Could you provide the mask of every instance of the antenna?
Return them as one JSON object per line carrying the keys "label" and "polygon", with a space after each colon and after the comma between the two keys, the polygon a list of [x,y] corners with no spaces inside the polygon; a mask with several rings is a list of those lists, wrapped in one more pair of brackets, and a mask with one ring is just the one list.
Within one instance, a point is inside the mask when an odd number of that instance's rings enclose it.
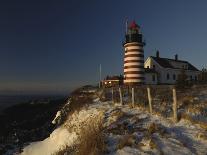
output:
{"label": "antenna", "polygon": [[126,23],[125,24],[126,28],[125,32],[127,35],[128,27],[128,19],[126,19]]}

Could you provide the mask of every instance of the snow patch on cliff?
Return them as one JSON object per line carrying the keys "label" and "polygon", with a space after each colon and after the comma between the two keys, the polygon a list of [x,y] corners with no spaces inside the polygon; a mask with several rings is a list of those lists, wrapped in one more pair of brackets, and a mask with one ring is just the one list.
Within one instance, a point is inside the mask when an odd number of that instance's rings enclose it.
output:
{"label": "snow patch on cliff", "polygon": [[25,148],[24,149],[22,155],[50,155],[55,152],[64,147],[65,146],[71,145],[77,138],[77,134],[75,132],[69,133],[67,129],[62,127],[60,127],[53,131],[50,137],[49,137],[42,141],[38,142],[31,143],[30,145]]}
{"label": "snow patch on cliff", "polygon": [[56,114],[55,118],[53,119],[52,124],[56,124],[58,119],[61,117],[61,111],[58,111]]}
{"label": "snow patch on cliff", "polygon": [[[79,140],[78,139],[81,131],[81,127],[86,125],[90,123],[90,121],[96,119],[102,113],[103,109],[101,108],[96,108],[99,106],[95,105],[93,105],[86,108],[86,107],[79,111],[74,112],[71,116],[68,116],[68,118],[65,123],[51,133],[50,137],[49,137],[42,141],[36,142],[34,142],[24,148],[23,151],[22,155],[50,155],[65,148],[66,147],[74,146],[74,145],[78,144]],[[59,115],[59,113],[57,113],[57,118]]]}

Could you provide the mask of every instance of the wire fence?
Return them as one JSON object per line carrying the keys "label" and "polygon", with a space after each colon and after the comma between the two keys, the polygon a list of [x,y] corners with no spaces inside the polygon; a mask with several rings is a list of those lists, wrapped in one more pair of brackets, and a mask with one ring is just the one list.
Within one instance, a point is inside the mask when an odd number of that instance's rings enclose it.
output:
{"label": "wire fence", "polygon": [[182,117],[189,116],[197,121],[201,121],[207,124],[207,85],[200,85],[194,86],[190,88],[177,89],[173,86],[169,85],[160,85],[148,86],[144,85],[142,86],[136,86],[132,87],[126,86],[106,88],[103,88],[104,90],[105,99],[113,102],[111,103],[129,104],[133,107],[138,106],[149,110],[149,112],[157,114],[167,118],[172,118],[175,122]]}

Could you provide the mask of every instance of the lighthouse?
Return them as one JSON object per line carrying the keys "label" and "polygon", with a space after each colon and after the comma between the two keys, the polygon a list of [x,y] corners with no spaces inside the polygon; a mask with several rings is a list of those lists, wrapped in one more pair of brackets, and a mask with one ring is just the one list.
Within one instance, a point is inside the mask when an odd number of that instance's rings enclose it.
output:
{"label": "lighthouse", "polygon": [[144,52],[143,48],[144,44],[141,32],[140,33],[140,28],[136,23],[134,20],[128,27],[128,23],[125,37],[124,48],[124,84],[131,85],[137,85],[144,84],[144,79],[145,81],[144,74]]}

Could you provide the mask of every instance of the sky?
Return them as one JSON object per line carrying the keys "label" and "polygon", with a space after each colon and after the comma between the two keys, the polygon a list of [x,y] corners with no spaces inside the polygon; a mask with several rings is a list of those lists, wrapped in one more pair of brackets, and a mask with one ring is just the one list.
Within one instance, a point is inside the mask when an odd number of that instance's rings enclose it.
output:
{"label": "sky", "polygon": [[148,56],[155,55],[156,50],[160,50],[160,57],[174,58],[174,54],[178,54],[178,58],[189,61],[199,69],[207,66],[206,60],[207,56],[207,1],[203,0],[127,0],[57,0],[7,0],[0,2],[0,94],[11,93],[67,93],[80,86],[87,84],[96,84],[99,79],[99,65],[102,64],[102,75],[103,79],[107,75],[118,75],[123,73],[123,51],[122,42],[124,41],[125,23],[127,19],[130,21],[135,20],[141,27],[142,33],[146,42],[145,50],[145,60]]}

